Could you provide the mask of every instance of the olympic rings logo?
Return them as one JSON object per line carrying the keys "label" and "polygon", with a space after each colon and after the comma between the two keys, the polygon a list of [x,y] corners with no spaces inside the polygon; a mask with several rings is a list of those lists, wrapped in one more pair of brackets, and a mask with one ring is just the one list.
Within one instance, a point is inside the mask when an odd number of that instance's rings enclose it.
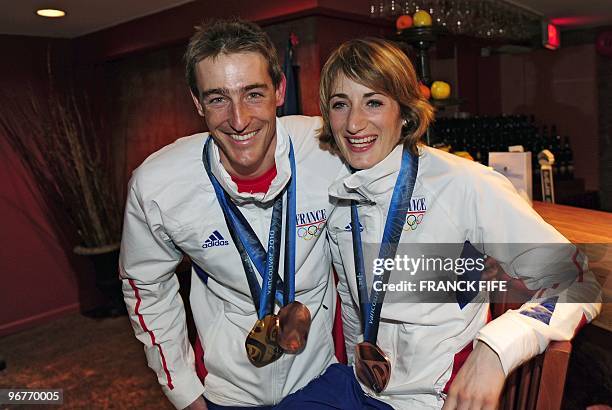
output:
{"label": "olympic rings logo", "polygon": [[323,230],[325,226],[325,221],[316,224],[306,225],[297,227],[297,233],[298,237],[307,240],[311,240],[319,236]]}
{"label": "olympic rings logo", "polygon": [[415,214],[411,213],[407,214],[406,218],[406,222],[403,228],[404,231],[407,231],[416,230],[418,226],[422,221],[425,214],[424,212],[422,213]]}

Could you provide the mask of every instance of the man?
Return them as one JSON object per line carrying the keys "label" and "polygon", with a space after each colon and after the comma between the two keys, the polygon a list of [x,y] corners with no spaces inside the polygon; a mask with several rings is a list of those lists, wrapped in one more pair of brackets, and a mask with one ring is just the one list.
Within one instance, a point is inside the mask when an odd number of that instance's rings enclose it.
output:
{"label": "man", "polygon": [[[155,371],[164,392],[175,407],[198,409],[209,407],[274,405],[287,395],[301,388],[335,362],[331,330],[334,316],[335,299],[330,254],[325,239],[325,222],[331,209],[326,189],[342,168],[339,160],[318,148],[315,134],[321,125],[318,118],[298,117],[275,118],[276,108],[284,103],[285,82],[274,47],[263,31],[254,24],[241,21],[217,21],[205,27],[200,27],[190,41],[185,57],[188,81],[196,109],[206,122],[209,132],[182,138],[152,155],[132,174],[126,208],[120,263],[125,300],[137,338],[143,342],[149,366]],[[283,305],[289,280],[274,280],[274,275],[264,276],[249,250],[258,239],[267,256],[278,250],[278,272],[292,274],[288,260],[294,249],[295,301],[307,306],[312,321],[306,344],[300,353],[285,353],[259,368],[251,363],[252,351],[245,351],[246,339],[259,331],[261,301],[255,295],[276,293],[267,285],[278,283],[281,301],[265,314],[274,314]],[[193,351],[188,341],[183,304],[174,270],[182,258],[182,251],[194,262],[190,301],[208,372],[204,387],[196,375]],[[256,237],[247,242],[233,224],[240,219],[240,213]],[[283,232],[280,249],[271,232],[280,220]],[[295,227],[290,226],[291,191],[295,197]],[[276,208],[280,202],[284,218],[277,217]],[[257,285],[246,277],[249,270],[257,279]],[[287,243],[292,236],[296,241],[293,249]]]}

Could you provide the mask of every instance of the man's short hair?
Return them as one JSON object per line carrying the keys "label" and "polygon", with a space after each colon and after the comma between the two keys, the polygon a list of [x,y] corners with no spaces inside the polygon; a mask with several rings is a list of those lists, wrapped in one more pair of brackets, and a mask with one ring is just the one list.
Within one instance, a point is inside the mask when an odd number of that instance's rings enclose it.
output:
{"label": "man's short hair", "polygon": [[256,24],[235,18],[226,20],[221,19],[205,22],[201,25],[196,27],[196,32],[191,38],[184,56],[187,81],[191,90],[195,96],[199,98],[196,77],[196,65],[201,61],[209,57],[216,57],[222,54],[228,54],[248,52],[259,53],[268,62],[268,71],[274,87],[278,88],[282,78],[282,72],[275,46],[265,32]]}

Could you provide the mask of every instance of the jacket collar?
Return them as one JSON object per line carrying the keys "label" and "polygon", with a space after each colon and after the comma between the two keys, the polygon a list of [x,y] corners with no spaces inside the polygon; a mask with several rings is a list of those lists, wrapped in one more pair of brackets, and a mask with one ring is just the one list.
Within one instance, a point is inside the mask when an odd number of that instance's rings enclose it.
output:
{"label": "jacket collar", "polygon": [[289,159],[290,143],[290,137],[280,121],[276,117],[276,134],[275,165],[277,170],[277,174],[266,193],[256,193],[238,192],[237,186],[229,174],[222,165],[220,159],[219,149],[213,139],[211,158],[211,168],[212,172],[223,188],[237,204],[241,204],[249,202],[267,203],[273,200],[277,195],[281,193],[291,177],[291,172]]}
{"label": "jacket collar", "polygon": [[[371,168],[351,173],[347,166],[341,177],[332,184],[328,191],[329,195],[336,198],[356,200],[359,202],[370,202],[375,203],[375,197],[393,190],[401,166],[403,146],[399,144],[389,155],[380,162]],[[423,155],[423,150],[419,147],[419,155]]]}

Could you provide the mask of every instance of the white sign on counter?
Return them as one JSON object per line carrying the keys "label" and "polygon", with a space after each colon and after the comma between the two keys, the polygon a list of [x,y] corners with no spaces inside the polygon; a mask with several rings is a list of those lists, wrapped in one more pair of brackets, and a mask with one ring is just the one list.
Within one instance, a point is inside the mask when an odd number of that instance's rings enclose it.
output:
{"label": "white sign on counter", "polygon": [[498,172],[507,177],[521,196],[530,204],[532,204],[532,173],[531,152],[489,152],[489,166]]}

